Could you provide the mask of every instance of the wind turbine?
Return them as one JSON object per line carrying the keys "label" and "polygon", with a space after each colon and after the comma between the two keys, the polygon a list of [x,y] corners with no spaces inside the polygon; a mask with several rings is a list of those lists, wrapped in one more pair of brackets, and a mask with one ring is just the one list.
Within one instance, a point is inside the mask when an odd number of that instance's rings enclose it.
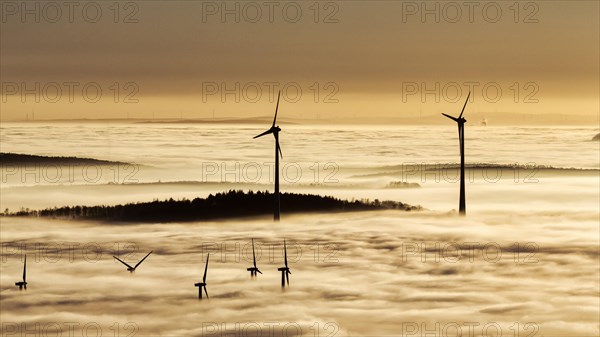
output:
{"label": "wind turbine", "polygon": [[26,274],[26,254],[24,258],[23,276],[23,281],[21,282],[16,282],[15,285],[19,287],[19,290],[23,290],[24,287],[25,291],[27,289]]}
{"label": "wind turbine", "polygon": [[285,286],[285,281],[287,281],[288,288],[289,286],[289,274],[291,274],[291,272],[288,266],[287,258],[287,254],[286,243],[284,239],[284,257],[285,267],[278,268],[278,271],[281,271],[282,273],[281,285],[283,289]]}
{"label": "wind turbine", "polygon": [[140,261],[134,266],[136,267],[131,267],[130,265],[123,261],[118,258],[119,257],[113,256],[113,257],[126,266],[127,266],[127,271],[129,271],[131,273],[135,272],[136,268],[154,251],[151,251]]}
{"label": "wind turbine", "polygon": [[459,210],[459,214],[464,215],[466,214],[465,188],[465,178],[464,171],[465,167],[464,160],[464,125],[467,121],[463,116],[464,111],[468,102],[471,91],[469,93],[462,110],[458,118],[453,117],[444,113],[442,114],[458,123],[458,127],[459,141],[461,162],[460,173],[460,191]]}
{"label": "wind turbine", "polygon": [[279,132],[282,130],[276,124],[279,103],[280,101],[280,96],[281,92],[279,91],[275,115],[272,126],[270,129],[257,136],[253,137],[255,139],[264,136],[268,134],[273,134],[275,139],[275,190],[274,194],[275,202],[274,217],[274,221],[280,221],[280,204],[279,181],[279,161],[280,155],[282,159],[282,152],[279,143]]}
{"label": "wind turbine", "polygon": [[262,274],[262,272],[257,268],[256,261],[254,246],[253,240],[252,238],[252,242],[253,260],[253,267],[249,268],[247,268],[247,271],[250,271],[251,275],[251,278],[257,276],[257,272]]}
{"label": "wind turbine", "polygon": [[202,288],[205,291],[207,299],[209,299],[209,296],[206,287],[207,283],[206,282],[207,273],[209,258],[210,254],[207,254],[207,258],[205,268],[203,279],[204,280],[200,283],[195,283],[195,287],[198,287],[199,289],[199,299],[202,300]]}

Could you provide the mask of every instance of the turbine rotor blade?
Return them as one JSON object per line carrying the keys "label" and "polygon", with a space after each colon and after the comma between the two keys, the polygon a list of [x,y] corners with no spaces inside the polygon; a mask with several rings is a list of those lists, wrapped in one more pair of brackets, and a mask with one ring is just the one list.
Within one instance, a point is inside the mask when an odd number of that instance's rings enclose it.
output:
{"label": "turbine rotor blade", "polygon": [[279,143],[279,139],[278,135],[276,136],[275,137],[276,141],[276,145],[279,153],[281,157],[282,159],[283,157],[283,156],[281,148]]}
{"label": "turbine rotor blade", "polygon": [[263,274],[257,267],[256,271],[261,274]]}
{"label": "turbine rotor blade", "polygon": [[209,257],[210,254],[208,254],[207,257],[205,269],[203,279],[203,283],[206,283],[207,271],[208,267]]}
{"label": "turbine rotor blade", "polygon": [[123,264],[127,266],[128,268],[135,269],[132,267],[128,264],[121,260],[115,256],[113,256],[113,257]]}
{"label": "turbine rotor blade", "polygon": [[284,256],[285,266],[287,269],[288,265],[287,258],[287,254],[286,243],[284,239]]}
{"label": "turbine rotor blade", "polygon": [[446,116],[446,117],[455,121],[456,122],[458,122],[458,119],[447,114],[443,113],[442,114],[442,115]]}
{"label": "turbine rotor blade", "polygon": [[276,107],[276,111],[272,126],[273,127],[275,127],[276,123],[277,116],[278,112],[279,103],[280,101],[280,97],[281,91],[279,91],[277,103]]}
{"label": "turbine rotor blade", "polygon": [[26,256],[25,254],[24,261],[23,277],[23,282],[27,281],[26,280]]}
{"label": "turbine rotor blade", "polygon": [[270,129],[252,138],[254,139],[259,138],[268,134],[272,133],[274,132]]}
{"label": "turbine rotor blade", "polygon": [[253,254],[254,268],[257,268],[256,263],[255,251],[254,247],[253,238],[252,241],[252,248]]}
{"label": "turbine rotor blade", "polygon": [[462,118],[463,114],[467,104],[470,97],[471,92],[470,91],[466,100],[462,110],[461,113],[458,118],[460,118],[458,119]]}
{"label": "turbine rotor blade", "polygon": [[209,296],[207,291],[207,287],[205,286],[204,285],[204,289],[207,299],[209,299]]}
{"label": "turbine rotor blade", "polygon": [[139,261],[133,269],[136,269],[149,255],[154,251],[152,251],[146,255],[141,261]]}
{"label": "turbine rotor blade", "polygon": [[289,287],[289,274],[292,272],[289,272],[289,269],[286,273],[286,278],[287,284]]}

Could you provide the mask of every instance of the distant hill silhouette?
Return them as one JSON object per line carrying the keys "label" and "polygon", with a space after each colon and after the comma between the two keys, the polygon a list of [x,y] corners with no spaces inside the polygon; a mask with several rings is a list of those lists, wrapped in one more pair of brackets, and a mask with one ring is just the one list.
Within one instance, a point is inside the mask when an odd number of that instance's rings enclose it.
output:
{"label": "distant hill silhouette", "polygon": [[402,181],[392,181],[385,187],[388,188],[393,188],[397,189],[406,188],[420,188],[421,186],[420,184],[416,183],[410,183]]}
{"label": "distant hill silhouette", "polygon": [[80,165],[84,164],[91,165],[128,165],[128,163],[115,161],[110,161],[87,158],[51,156],[53,157],[33,155],[12,153],[0,153],[0,165],[13,165],[36,164],[73,165]]}
{"label": "distant hill silhouette", "polygon": [[[231,190],[227,192],[211,195],[205,199],[200,198],[192,199],[156,201],[112,206],[80,206],[55,208],[36,211],[24,210],[4,215],[13,216],[32,216],[75,219],[101,220],[123,222],[170,222],[207,220],[273,215],[273,194],[266,192],[245,192],[237,190]],[[364,211],[373,210],[394,209],[406,211],[421,210],[421,206],[412,206],[400,202],[388,201],[381,202],[377,200],[371,201],[367,200],[355,201],[340,200],[333,197],[303,194],[282,193],[281,198],[281,209],[283,214],[318,212]]]}

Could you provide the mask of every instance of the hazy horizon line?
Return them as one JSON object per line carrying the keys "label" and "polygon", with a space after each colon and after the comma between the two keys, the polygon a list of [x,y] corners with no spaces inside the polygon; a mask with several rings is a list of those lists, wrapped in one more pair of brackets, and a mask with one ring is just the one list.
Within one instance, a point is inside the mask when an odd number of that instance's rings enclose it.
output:
{"label": "hazy horizon line", "polygon": [[[145,117],[134,118],[130,117],[94,118],[78,118],[0,119],[0,123],[91,123],[114,122],[148,124],[254,124],[261,124],[270,120],[270,116],[254,116],[252,117],[217,117],[213,118]],[[471,126],[515,126],[524,125],[557,126],[595,126],[600,127],[600,115],[593,119],[585,115],[551,114],[539,119],[537,114],[519,114],[519,121],[513,120],[493,119],[494,116],[503,113],[492,113],[488,115],[482,114],[471,114],[471,122],[466,123]],[[361,117],[339,117],[317,118],[281,118],[281,124],[303,125],[324,124],[353,125],[357,124],[372,125],[447,125],[443,119],[437,120],[437,114],[430,114],[419,117],[381,117],[377,118]],[[484,121],[487,125],[481,125]]]}

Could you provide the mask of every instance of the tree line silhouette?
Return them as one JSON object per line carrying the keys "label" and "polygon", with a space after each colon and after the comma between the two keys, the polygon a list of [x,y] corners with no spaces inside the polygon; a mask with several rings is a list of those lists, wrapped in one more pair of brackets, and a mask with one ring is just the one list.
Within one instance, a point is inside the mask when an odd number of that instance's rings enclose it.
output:
{"label": "tree line silhouette", "polygon": [[36,165],[50,165],[48,164],[57,165],[128,165],[128,163],[116,161],[111,161],[88,158],[74,157],[50,156],[45,156],[11,153],[0,153],[0,165],[23,165],[27,164]]}
{"label": "tree line silhouette", "polygon": [[[246,192],[239,190],[231,190],[223,193],[212,194],[205,198],[175,200],[171,198],[163,201],[155,200],[151,202],[143,202],[112,206],[89,206],[57,207],[40,210],[33,210],[25,209],[12,213],[5,211],[5,216],[30,216],[75,219],[84,219],[129,222],[158,222],[191,221],[271,215],[273,211],[273,194],[266,191]],[[288,214],[295,213],[357,211],[392,209],[408,211],[421,209],[421,206],[412,206],[401,202],[372,200],[367,199],[350,201],[338,199],[333,197],[308,194],[281,193],[281,205],[282,213]]]}

